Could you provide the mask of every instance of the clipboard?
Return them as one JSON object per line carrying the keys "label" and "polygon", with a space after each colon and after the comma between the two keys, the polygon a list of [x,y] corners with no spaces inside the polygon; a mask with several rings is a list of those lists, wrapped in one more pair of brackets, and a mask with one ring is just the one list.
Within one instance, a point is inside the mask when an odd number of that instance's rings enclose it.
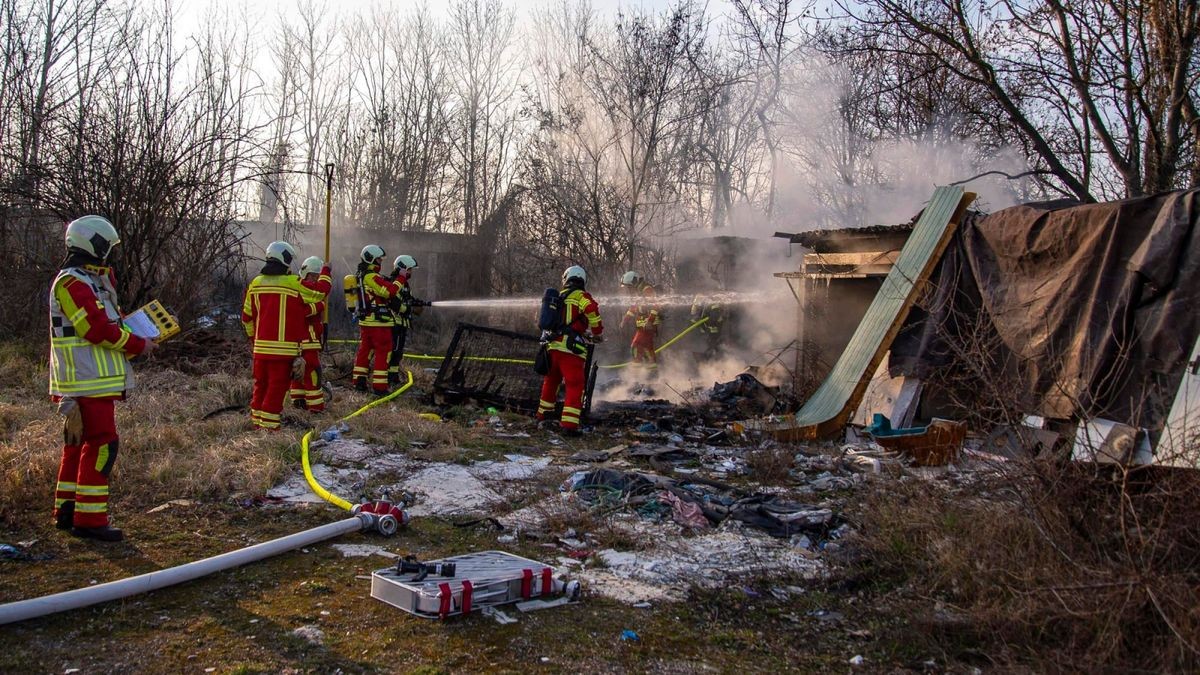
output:
{"label": "clipboard", "polygon": [[161,342],[179,334],[181,330],[177,319],[172,315],[156,300],[152,300],[144,306],[123,319],[125,326],[134,334],[146,339]]}

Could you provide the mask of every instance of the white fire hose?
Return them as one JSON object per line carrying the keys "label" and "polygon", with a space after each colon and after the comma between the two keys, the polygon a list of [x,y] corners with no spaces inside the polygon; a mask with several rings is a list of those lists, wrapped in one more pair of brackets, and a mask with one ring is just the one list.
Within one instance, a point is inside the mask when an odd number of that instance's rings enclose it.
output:
{"label": "white fire hose", "polygon": [[349,518],[241,549],[174,567],[120,580],[26,600],[0,605],[0,625],[21,621],[54,613],[77,609],[159,589],[192,580],[356,531],[375,530],[377,518],[372,514],[361,513]]}
{"label": "white fire hose", "polygon": [[[377,532],[389,537],[409,520],[399,507],[383,501],[354,505],[329,493],[312,476],[308,461],[309,432],[303,439],[303,468],[310,485],[318,495],[353,513],[349,518],[234,551],[166,569],[98,585],[0,605],[0,625],[12,623],[119,599],[182,583],[356,531]],[[345,419],[355,416],[402,393],[412,386],[413,379],[410,371],[407,384],[387,397],[366,405]]]}

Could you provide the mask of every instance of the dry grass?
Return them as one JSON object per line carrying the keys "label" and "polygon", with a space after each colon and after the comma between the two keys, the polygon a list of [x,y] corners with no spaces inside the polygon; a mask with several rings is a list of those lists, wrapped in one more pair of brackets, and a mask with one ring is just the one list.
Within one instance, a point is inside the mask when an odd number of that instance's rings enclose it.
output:
{"label": "dry grass", "polygon": [[1200,480],[1190,472],[1172,472],[1137,481],[1082,465],[1030,464],[998,479],[988,499],[971,496],[979,490],[946,491],[922,480],[879,493],[863,508],[868,564],[902,582],[901,596],[914,616],[904,638],[926,642],[923,647],[962,654],[985,652],[997,665],[1059,671],[1133,670],[1194,672],[1200,663],[1196,649],[1200,644],[1200,539],[1195,524],[1200,518]]}
{"label": "dry grass", "polygon": [[[296,433],[266,434],[252,430],[245,413],[229,413],[202,421],[205,411],[243,403],[249,398],[250,381],[242,375],[216,374],[198,380],[167,369],[140,373],[138,389],[118,409],[117,423],[122,442],[113,478],[114,513],[124,508],[141,508],[175,498],[221,499],[237,492],[261,493],[287,472],[296,455]],[[48,513],[61,447],[61,422],[41,385],[9,392],[9,397],[22,402],[0,404],[0,518],[9,524]]]}
{"label": "dry grass", "polygon": [[746,456],[747,465],[750,471],[750,476],[761,483],[769,485],[778,485],[788,483],[791,477],[790,472],[794,464],[794,459],[796,448],[786,444],[773,444],[764,447],[760,447],[750,451]]}
{"label": "dry grass", "polygon": [[[113,511],[140,509],[178,498],[218,500],[237,494],[261,494],[298,466],[300,437],[307,428],[324,429],[371,400],[369,396],[340,388],[329,410],[317,416],[286,408],[282,433],[268,434],[252,430],[246,411],[226,411],[204,420],[205,415],[223,408],[248,404],[252,387],[247,358],[224,360],[225,370],[198,377],[168,368],[162,361],[136,367],[138,385],[127,401],[117,405],[117,422],[122,444],[113,479]],[[12,525],[25,519],[47,517],[61,449],[61,422],[46,394],[46,367],[39,355],[17,346],[0,344],[0,364],[11,377],[0,399],[0,520]],[[380,405],[350,421],[351,434],[368,442],[408,452],[411,440],[426,443],[423,452],[462,455],[462,446],[485,441],[480,430],[426,420],[418,415],[426,409],[418,392],[431,388],[432,376],[422,371],[415,371],[413,390],[399,399]]]}

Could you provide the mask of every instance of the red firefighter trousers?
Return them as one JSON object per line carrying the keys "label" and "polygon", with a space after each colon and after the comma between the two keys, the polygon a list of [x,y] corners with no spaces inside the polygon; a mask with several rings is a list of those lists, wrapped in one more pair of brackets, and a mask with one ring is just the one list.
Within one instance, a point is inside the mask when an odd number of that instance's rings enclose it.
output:
{"label": "red firefighter trousers", "polygon": [[565,429],[575,429],[579,427],[583,394],[585,385],[585,358],[580,356],[557,350],[549,350],[550,368],[548,373],[544,376],[537,415],[538,420],[545,419],[546,414],[554,410],[560,385],[565,383],[565,393],[560,425]]}
{"label": "red firefighter trousers", "polygon": [[290,387],[292,365],[292,357],[280,356],[262,356],[256,355],[253,360],[253,375],[254,383],[251,404],[251,421],[257,429],[278,430],[281,425],[281,412]]}
{"label": "red firefighter trousers", "polygon": [[352,374],[354,381],[358,382],[360,378],[366,379],[369,373],[372,390],[385,393],[388,389],[388,376],[389,362],[392,345],[392,326],[360,326],[360,339]]}
{"label": "red firefighter trousers", "polygon": [[304,370],[302,380],[292,380],[290,397],[294,401],[300,400],[304,401],[306,409],[311,412],[322,412],[325,407],[324,393],[321,388],[319,375],[320,361],[320,348],[315,349],[305,349],[301,352],[304,363]]}
{"label": "red firefighter trousers", "polygon": [[75,399],[82,417],[82,437],[79,444],[64,444],[56,489],[54,515],[69,502],[74,502],[74,526],[84,528],[106,527],[109,523],[108,512],[109,479],[118,451],[118,436],[115,423],[115,397],[83,397]]}
{"label": "red firefighter trousers", "polygon": [[654,364],[657,360],[657,356],[655,350],[655,344],[657,332],[651,329],[644,329],[640,328],[635,331],[631,344],[631,354],[634,362]]}

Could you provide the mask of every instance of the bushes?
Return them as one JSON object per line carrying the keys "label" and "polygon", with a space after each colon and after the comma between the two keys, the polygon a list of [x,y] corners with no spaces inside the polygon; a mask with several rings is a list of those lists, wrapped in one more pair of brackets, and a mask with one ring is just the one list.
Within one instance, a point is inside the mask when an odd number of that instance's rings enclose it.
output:
{"label": "bushes", "polygon": [[983,484],[963,489],[936,489],[937,483],[916,480],[876,494],[864,508],[864,542],[871,569],[904,584],[901,592],[926,630],[912,628],[905,638],[928,642],[928,647],[962,653],[980,649],[1003,666],[1031,665],[1037,670],[1117,670],[1194,671],[1200,663],[1200,566],[1200,477],[1194,471],[1160,470],[1137,472],[1073,463],[1032,462],[1008,467]]}

